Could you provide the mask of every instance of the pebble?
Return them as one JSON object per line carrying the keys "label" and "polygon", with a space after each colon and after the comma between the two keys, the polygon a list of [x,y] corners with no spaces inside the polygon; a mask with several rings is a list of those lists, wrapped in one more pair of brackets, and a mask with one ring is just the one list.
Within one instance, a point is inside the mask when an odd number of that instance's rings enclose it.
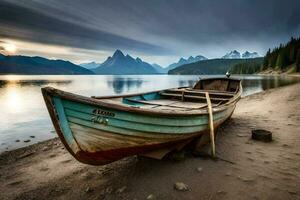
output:
{"label": "pebble", "polygon": [[122,187],[117,190],[117,193],[123,193],[126,189],[128,187],[124,186]]}
{"label": "pebble", "polygon": [[109,187],[105,189],[105,193],[110,194],[112,193],[113,189],[110,187]]}
{"label": "pebble", "polygon": [[88,186],[85,190],[85,193],[88,193],[94,191],[89,187]]}
{"label": "pebble", "polygon": [[34,152],[27,152],[23,154],[18,157],[20,159],[28,157],[34,154]]}
{"label": "pebble", "polygon": [[224,175],[229,176],[233,175],[229,172],[228,172]]}
{"label": "pebble", "polygon": [[227,194],[225,193],[227,192],[221,190],[217,191],[217,194],[224,195],[222,194]]}
{"label": "pebble", "polygon": [[188,191],[188,186],[182,182],[176,182],[174,185],[174,189],[178,190],[179,191]]}
{"label": "pebble", "polygon": [[255,180],[253,179],[239,176],[237,177],[244,182],[252,182]]}
{"label": "pebble", "polygon": [[46,146],[45,145],[42,149],[42,151],[46,151],[50,149]]}
{"label": "pebble", "polygon": [[296,191],[288,190],[288,194],[289,193],[293,195],[296,195],[298,193]]}
{"label": "pebble", "polygon": [[146,199],[149,200],[154,200],[155,198],[156,197],[152,194],[148,195]]}
{"label": "pebble", "polygon": [[247,137],[249,135],[245,134],[237,134],[238,137]]}
{"label": "pebble", "polygon": [[203,170],[203,168],[202,167],[198,167],[197,170],[198,172],[202,172]]}

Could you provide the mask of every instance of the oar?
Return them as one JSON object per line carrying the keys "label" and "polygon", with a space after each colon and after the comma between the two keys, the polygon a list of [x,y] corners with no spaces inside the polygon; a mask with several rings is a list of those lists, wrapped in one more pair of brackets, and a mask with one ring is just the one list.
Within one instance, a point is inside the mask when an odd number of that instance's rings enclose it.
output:
{"label": "oar", "polygon": [[207,102],[208,107],[209,119],[210,134],[211,144],[212,153],[212,157],[215,157],[215,148],[214,133],[213,117],[212,108],[211,101],[209,95],[208,91],[207,93],[206,91],[205,94]]}

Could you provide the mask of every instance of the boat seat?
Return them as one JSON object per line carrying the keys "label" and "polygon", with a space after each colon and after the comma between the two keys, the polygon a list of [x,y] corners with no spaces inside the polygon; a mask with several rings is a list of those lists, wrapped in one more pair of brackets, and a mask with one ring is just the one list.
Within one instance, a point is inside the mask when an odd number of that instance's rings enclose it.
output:
{"label": "boat seat", "polygon": [[206,107],[207,105],[206,103],[202,104],[204,103],[186,102],[183,105],[183,103],[177,100],[178,101],[166,100],[156,100],[150,101],[138,100],[134,99],[126,98],[127,101],[130,101],[135,103],[139,103],[147,105],[151,105],[155,106],[153,108],[159,107],[163,107],[168,108],[166,107],[173,108],[179,108],[194,109],[198,109]]}
{"label": "boat seat", "polygon": [[190,93],[199,94],[204,94],[204,96],[207,91],[210,94],[208,95],[219,96],[226,96],[233,97],[235,94],[232,92],[222,91],[210,90],[206,91],[208,90],[198,90],[190,88],[186,88],[184,89],[169,89],[164,91],[167,92],[180,92],[180,93],[184,92],[186,94]]}
{"label": "boat seat", "polygon": [[[164,96],[173,97],[186,98],[195,99],[202,100],[206,100],[206,97],[204,96],[199,96],[184,94],[177,94],[173,93],[161,92],[160,95]],[[211,97],[210,99],[213,101],[228,101],[231,99],[229,98],[225,98]]]}

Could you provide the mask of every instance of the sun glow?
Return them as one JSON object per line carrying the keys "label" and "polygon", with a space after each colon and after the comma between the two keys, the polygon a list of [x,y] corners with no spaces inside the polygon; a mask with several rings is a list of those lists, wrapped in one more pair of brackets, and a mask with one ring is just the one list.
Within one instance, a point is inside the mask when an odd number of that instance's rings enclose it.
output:
{"label": "sun glow", "polygon": [[9,53],[15,53],[16,51],[17,50],[16,45],[15,45],[11,43],[4,43],[3,46],[4,50]]}

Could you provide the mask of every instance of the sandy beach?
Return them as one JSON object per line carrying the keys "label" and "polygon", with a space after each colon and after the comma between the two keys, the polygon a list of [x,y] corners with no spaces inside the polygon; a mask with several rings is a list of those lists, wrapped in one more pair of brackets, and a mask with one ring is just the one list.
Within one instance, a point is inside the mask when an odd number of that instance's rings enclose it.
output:
{"label": "sandy beach", "polygon": [[[219,129],[216,144],[217,155],[219,159],[213,160],[206,156],[196,156],[187,151],[184,161],[175,161],[171,159],[160,160],[138,157],[131,157],[103,166],[91,166],[82,164],[75,160],[64,148],[57,138],[12,151],[0,154],[0,199],[122,199],[233,199],[300,199],[300,87],[300,83],[288,86],[269,90],[242,98],[239,102],[231,119]],[[251,130],[257,128],[267,129],[273,133],[273,142],[267,143],[251,140]],[[188,187],[188,191],[178,191],[174,189],[175,182],[182,182]]]}

